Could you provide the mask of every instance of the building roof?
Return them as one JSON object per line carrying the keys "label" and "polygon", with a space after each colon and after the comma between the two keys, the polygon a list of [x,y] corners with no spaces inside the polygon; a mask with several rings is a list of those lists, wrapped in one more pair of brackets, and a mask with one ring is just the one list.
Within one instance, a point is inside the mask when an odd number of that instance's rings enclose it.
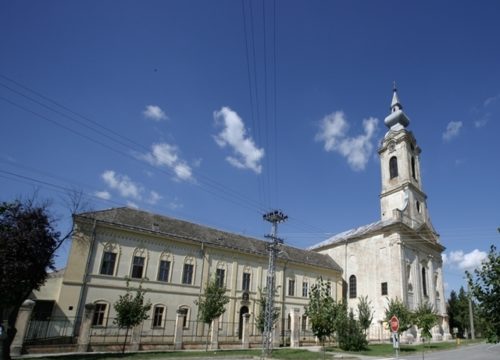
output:
{"label": "building roof", "polygon": [[341,243],[347,240],[355,238],[364,236],[382,229],[399,221],[392,219],[387,220],[374,222],[366,225],[351,229],[335,235],[323,241],[308,248],[308,250],[314,250],[326,247],[334,244]]}
{"label": "building roof", "polygon": [[[189,222],[143,211],[130,208],[123,207],[106,210],[82,213],[75,216],[85,218],[112,225],[128,228],[132,230],[149,232],[165,236],[170,236],[214,246],[264,256],[268,256],[267,248],[268,242],[261,240],[223,231]],[[328,256],[314,252],[285,245],[282,245],[282,250],[277,257],[280,259],[300,263],[333,270],[342,271],[339,265],[332,259]]]}

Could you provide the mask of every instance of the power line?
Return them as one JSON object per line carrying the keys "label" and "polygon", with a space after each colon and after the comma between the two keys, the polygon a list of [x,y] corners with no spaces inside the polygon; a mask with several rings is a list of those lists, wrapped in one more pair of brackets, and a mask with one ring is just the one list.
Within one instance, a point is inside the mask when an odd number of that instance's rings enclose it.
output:
{"label": "power line", "polygon": [[[144,162],[129,154],[113,147],[87,135],[38,112],[34,111],[7,98],[0,96],[0,99],[20,109],[30,113],[85,139],[133,160],[144,164]],[[196,173],[204,180],[205,184],[216,189],[216,191],[224,193],[226,198],[231,197],[237,198],[241,201],[253,203],[254,210],[257,209],[260,214],[264,212],[264,207],[251,199],[244,196],[225,185],[221,184],[205,175],[200,172]],[[76,120],[72,117],[40,102],[5,85],[0,83],[4,87],[38,104],[62,116],[81,124],[90,130],[94,131],[110,140],[127,148],[127,150],[132,150],[129,146],[112,137],[109,136],[100,131],[81,123],[81,121]],[[135,142],[135,141],[125,138],[148,152],[150,150],[142,145]],[[164,172],[166,171],[162,168],[158,168],[146,163],[156,170]],[[175,172],[168,168],[167,167],[168,174],[175,176]],[[122,137],[121,135],[109,129],[104,128],[113,133],[118,137]],[[212,194],[216,194],[212,191],[207,191]],[[56,104],[58,102],[51,101]],[[33,92],[37,94],[39,92]],[[206,189],[200,186],[202,189]]]}

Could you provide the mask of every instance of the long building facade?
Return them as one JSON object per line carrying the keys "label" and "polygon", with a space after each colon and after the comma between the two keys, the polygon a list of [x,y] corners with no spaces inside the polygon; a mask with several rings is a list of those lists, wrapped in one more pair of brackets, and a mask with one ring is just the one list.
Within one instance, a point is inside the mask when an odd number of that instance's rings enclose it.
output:
{"label": "long building facade", "polygon": [[[260,312],[261,290],[265,289],[268,264],[268,242],[222,231],[191,223],[130,208],[117,208],[80,214],[74,217],[75,231],[66,269],[51,278],[44,289],[34,295],[40,300],[52,300],[53,308],[49,311],[52,318],[81,318],[86,304],[91,303],[96,305],[92,325],[96,327],[109,326],[116,314],[112,305],[126,292],[127,280],[132,288],[141,285],[146,291],[145,297],[153,305],[142,329],[158,329],[174,325],[178,310],[185,311],[185,331],[198,336],[204,336],[204,330],[197,324],[198,309],[194,302],[199,300],[209,279],[214,276],[220,284],[225,286],[230,300],[219,323],[226,324],[225,333],[241,338],[243,314],[251,314],[255,334],[255,318]],[[291,315],[298,311],[302,330],[309,328],[308,320],[304,315],[304,307],[308,302],[309,290],[319,277],[332,282],[332,297],[340,301],[342,284],[340,267],[331,257],[318,253],[283,245],[277,259],[275,306],[279,309],[281,321],[277,321],[277,327],[285,330],[290,327]],[[75,322],[75,333],[80,328]]]}

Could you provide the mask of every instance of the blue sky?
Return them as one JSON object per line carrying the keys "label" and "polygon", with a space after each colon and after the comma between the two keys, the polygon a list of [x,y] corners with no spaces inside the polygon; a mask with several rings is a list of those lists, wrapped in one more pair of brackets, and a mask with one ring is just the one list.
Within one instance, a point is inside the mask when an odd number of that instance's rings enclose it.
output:
{"label": "blue sky", "polygon": [[[64,188],[80,189],[90,197],[93,209],[127,205],[259,238],[271,230],[262,219],[262,212],[279,207],[291,218],[278,230],[288,244],[306,248],[336,233],[379,220],[380,169],[376,149],[386,130],[382,120],[388,114],[393,80],[397,81],[399,96],[421,149],[422,177],[432,221],[446,247],[445,280],[450,291],[463,284],[463,269],[476,265],[500,236],[496,230],[500,225],[499,152],[500,81],[499,2],[492,1],[410,1],[227,1],[3,1],[0,5],[0,199],[10,200],[38,189],[40,198],[51,198],[62,225],[67,224],[64,209]],[[330,138],[321,135],[323,121],[337,117],[344,125],[343,131]],[[58,256],[58,266],[64,266],[67,245]],[[325,139],[337,144],[325,151]]]}

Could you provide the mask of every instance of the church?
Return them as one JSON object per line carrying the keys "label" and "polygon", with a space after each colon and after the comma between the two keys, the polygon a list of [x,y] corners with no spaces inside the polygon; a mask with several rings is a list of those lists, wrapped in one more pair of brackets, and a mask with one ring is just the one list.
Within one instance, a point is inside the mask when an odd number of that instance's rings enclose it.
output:
{"label": "church", "polygon": [[[380,196],[381,219],[376,222],[343,232],[307,249],[328,255],[338,263],[342,268],[348,306],[355,309],[360,296],[367,296],[374,309],[374,317],[368,336],[373,339],[383,339],[385,311],[388,298],[397,298],[407,305],[409,309],[414,310],[423,302],[429,302],[439,315],[440,323],[433,330],[433,339],[438,340],[451,338],[447,319],[441,254],[445,248],[440,243],[438,234],[432,225],[426,202],[427,196],[423,190],[420,166],[420,158],[421,150],[412,132],[406,129],[411,121],[404,112],[396,89],[394,89],[389,115],[385,118],[384,122],[388,129],[380,144],[378,151],[380,160],[382,189]],[[406,333],[406,341],[420,338],[417,328]]]}
{"label": "church", "polygon": [[[183,314],[183,331],[193,339],[204,334],[203,327],[196,323],[197,309],[195,305],[210,277],[214,276],[220,284],[226,286],[230,300],[219,326],[228,341],[241,339],[244,315],[249,314],[255,319],[259,313],[259,291],[265,287],[268,261],[266,241],[233,234],[196,224],[129,208],[116,208],[74,215],[74,236],[66,268],[52,276],[44,287],[35,294],[35,319],[66,318],[77,335],[86,304],[94,304],[92,327],[99,329],[111,325],[115,313],[112,305],[125,290],[128,280],[133,286],[142,283],[152,304],[151,313],[141,328],[144,339],[153,339],[157,333],[171,332],[179,312]],[[433,328],[433,340],[451,339],[446,312],[441,254],[445,250],[431,222],[420,171],[420,148],[413,133],[407,129],[410,123],[394,88],[390,111],[384,122],[388,129],[378,148],[381,169],[380,220],[336,235],[304,250],[284,245],[277,261],[276,281],[277,289],[275,301],[280,313],[280,321],[276,322],[275,345],[286,345],[285,332],[298,323],[304,337],[310,330],[310,323],[304,312],[311,287],[319,276],[332,283],[332,297],[337,301],[345,300],[355,310],[360,297],[367,297],[374,311],[373,321],[368,333],[369,340],[387,340],[390,336],[385,319],[385,311],[389,299],[399,299],[413,310],[424,302],[430,302],[439,315],[439,324]],[[402,341],[412,342],[420,339],[419,329],[412,328],[403,335]],[[251,332],[257,339],[258,333],[254,322]]]}

